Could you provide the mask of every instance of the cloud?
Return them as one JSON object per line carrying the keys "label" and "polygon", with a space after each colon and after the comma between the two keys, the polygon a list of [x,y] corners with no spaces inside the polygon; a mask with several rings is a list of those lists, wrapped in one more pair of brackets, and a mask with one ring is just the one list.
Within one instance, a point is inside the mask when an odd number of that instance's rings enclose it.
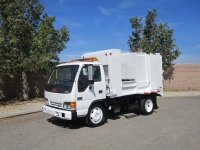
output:
{"label": "cloud", "polygon": [[121,2],[121,4],[120,2],[118,6],[123,9],[125,8],[129,8],[134,6],[135,4],[135,3],[129,0],[125,0]]}
{"label": "cloud", "polygon": [[147,6],[149,8],[158,8],[158,6],[164,5],[164,2],[166,1],[167,2],[170,0],[156,0],[151,1],[145,0],[139,0],[141,1],[137,1],[137,5]]}
{"label": "cloud", "polygon": [[114,34],[112,35],[119,36],[124,36],[124,33],[121,33],[115,32],[111,34]]}
{"label": "cloud", "polygon": [[196,45],[194,45],[189,48],[193,49],[196,53],[198,49],[199,51],[200,49],[200,44]]}
{"label": "cloud", "polygon": [[107,9],[103,7],[100,7],[99,5],[98,9],[101,10],[99,11],[105,15],[110,15],[110,11]]}
{"label": "cloud", "polygon": [[[57,17],[56,20],[57,21],[61,23],[59,24],[65,24],[67,27],[68,25],[74,27],[80,27],[84,25],[82,24],[77,22],[71,21],[70,20],[65,18],[61,18]],[[68,21],[67,22],[67,20],[68,20]]]}
{"label": "cloud", "polygon": [[200,44],[195,47],[199,49],[200,49]]}
{"label": "cloud", "polygon": [[101,19],[95,19],[93,25],[102,25],[100,24],[104,21]]}
{"label": "cloud", "polygon": [[65,0],[59,0],[59,3],[62,5],[63,4]]}
{"label": "cloud", "polygon": [[75,27],[79,27],[84,26],[80,23],[69,21],[70,22],[65,22],[69,25]]}
{"label": "cloud", "polygon": [[59,3],[62,5],[66,2],[72,1],[70,0],[59,0]]}
{"label": "cloud", "polygon": [[77,44],[83,45],[84,43],[84,41],[80,40],[76,41],[79,43]]}
{"label": "cloud", "polygon": [[72,39],[76,44],[83,45],[85,44],[85,41],[78,37],[74,36],[72,36]]}
{"label": "cloud", "polygon": [[174,28],[178,27],[180,23],[168,23],[168,25],[170,28]]}

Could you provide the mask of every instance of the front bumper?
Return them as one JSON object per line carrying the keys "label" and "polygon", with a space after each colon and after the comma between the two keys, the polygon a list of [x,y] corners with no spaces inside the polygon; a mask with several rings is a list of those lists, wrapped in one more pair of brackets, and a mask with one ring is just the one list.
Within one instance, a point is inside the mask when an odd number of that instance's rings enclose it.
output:
{"label": "front bumper", "polygon": [[42,105],[42,110],[43,112],[54,116],[62,119],[69,120],[73,120],[77,118],[77,114],[76,110],[69,111],[63,110],[58,109],[54,108],[44,105],[43,107]]}

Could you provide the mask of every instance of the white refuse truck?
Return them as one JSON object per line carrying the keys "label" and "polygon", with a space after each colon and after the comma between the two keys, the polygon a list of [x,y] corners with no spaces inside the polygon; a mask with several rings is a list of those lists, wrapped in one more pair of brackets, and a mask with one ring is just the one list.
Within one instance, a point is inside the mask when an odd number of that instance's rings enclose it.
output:
{"label": "white refuse truck", "polygon": [[62,119],[71,120],[85,116],[86,124],[93,127],[101,125],[106,121],[109,112],[118,113],[123,110],[130,110],[135,108],[139,109],[141,114],[146,115],[152,114],[153,110],[158,108],[157,103],[157,96],[163,96],[162,69],[162,58],[160,54],[147,54],[142,52],[134,53],[121,53],[121,50],[117,49],[111,49],[107,50],[99,51],[84,54],[81,59],[73,60],[69,62],[57,65],[50,76],[45,88],[45,105],[41,107],[43,112]]}

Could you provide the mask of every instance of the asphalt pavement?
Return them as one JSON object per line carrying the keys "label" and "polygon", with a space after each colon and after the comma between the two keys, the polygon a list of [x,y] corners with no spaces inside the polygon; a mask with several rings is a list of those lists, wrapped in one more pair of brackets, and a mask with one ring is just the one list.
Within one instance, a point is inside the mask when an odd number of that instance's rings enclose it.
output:
{"label": "asphalt pavement", "polygon": [[[173,96],[158,98],[158,104],[159,108],[154,111],[152,115],[144,116],[146,115],[137,115],[133,112],[126,112],[115,114],[109,114],[108,120],[104,125],[94,128],[90,128],[86,126],[84,118],[78,119],[73,121],[63,120],[41,112],[4,119],[0,119],[0,149],[5,150],[35,150],[39,149],[46,150],[64,150],[69,149],[78,150],[82,149],[87,150],[162,150],[200,150],[200,96],[194,96],[192,93],[192,96]],[[129,117],[134,115],[135,117]]]}
{"label": "asphalt pavement", "polygon": [[[45,104],[44,103],[43,99],[36,99],[38,100],[34,100],[25,102],[20,102],[16,104],[6,105],[0,105],[0,119],[5,118],[7,118],[22,115],[34,113],[39,112],[41,112],[41,106]],[[180,92],[164,92],[164,96],[162,97],[168,97],[185,96],[200,96],[200,91],[184,91]]]}

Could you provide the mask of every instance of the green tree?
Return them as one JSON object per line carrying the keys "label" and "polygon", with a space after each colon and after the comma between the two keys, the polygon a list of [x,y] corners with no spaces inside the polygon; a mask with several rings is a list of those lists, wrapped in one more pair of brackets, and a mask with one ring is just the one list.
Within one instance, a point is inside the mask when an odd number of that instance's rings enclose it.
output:
{"label": "green tree", "polygon": [[64,25],[61,29],[56,29],[52,26],[55,21],[55,17],[51,17],[44,13],[43,15],[44,5],[39,4],[38,0],[0,0],[0,69],[0,77],[3,78],[9,77],[11,75],[21,74],[22,89],[23,93],[23,99],[29,99],[27,77],[27,73],[39,73],[44,74],[48,72],[52,69],[53,65],[52,61],[59,61],[58,55],[65,47],[66,42],[69,40],[69,32]]}
{"label": "green tree", "polygon": [[175,39],[173,37],[173,29],[170,29],[167,24],[162,22],[158,23],[156,22],[157,14],[156,10],[152,10],[148,10],[148,13],[145,19],[145,25],[142,25],[141,20],[142,22],[142,18],[134,17],[129,19],[133,29],[132,34],[132,36],[129,36],[128,45],[129,43],[130,51],[132,52],[136,52],[141,49],[145,52],[149,54],[150,53],[159,53],[162,55],[163,63],[163,69],[165,72],[169,72],[173,66],[173,60],[174,60],[179,57],[181,53],[178,48],[174,43]]}

